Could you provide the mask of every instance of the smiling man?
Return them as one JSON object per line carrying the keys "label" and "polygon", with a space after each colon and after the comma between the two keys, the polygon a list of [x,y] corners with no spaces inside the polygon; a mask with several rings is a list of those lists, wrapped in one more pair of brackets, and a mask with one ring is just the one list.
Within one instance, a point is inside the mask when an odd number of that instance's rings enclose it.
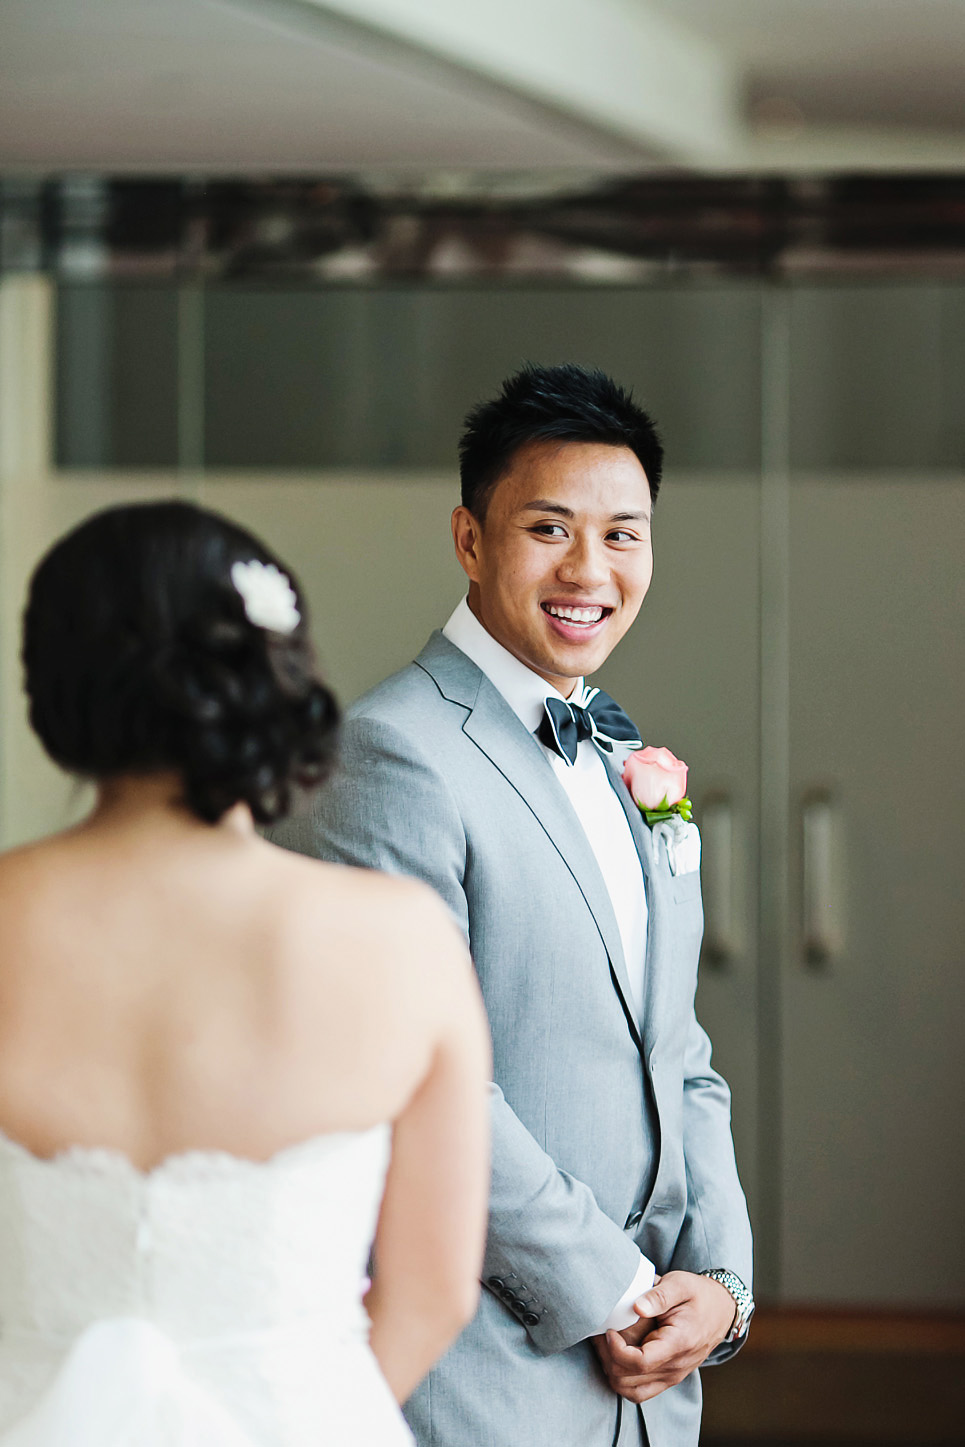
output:
{"label": "smiling man", "polygon": [[469,580],[468,595],[414,663],[367,695],[352,709],[345,729],[343,766],[309,820],[290,826],[279,842],[322,857],[418,875],[442,894],[469,938],[494,1037],[493,1178],[482,1304],[475,1320],[407,1405],[407,1416],[422,1447],[614,1447],[697,1447],[700,1412],[699,1365],[731,1356],[741,1343],[750,1313],[750,1229],[734,1162],[727,1087],[711,1067],[709,1043],[693,1013],[701,924],[699,881],[646,826],[614,767],[640,737],[614,701],[585,683],[634,623],[652,575],[651,520],[663,453],[652,423],[626,392],[601,373],[565,366],[525,369],[470,414],[460,448],[463,500],[451,517],[455,549]]}

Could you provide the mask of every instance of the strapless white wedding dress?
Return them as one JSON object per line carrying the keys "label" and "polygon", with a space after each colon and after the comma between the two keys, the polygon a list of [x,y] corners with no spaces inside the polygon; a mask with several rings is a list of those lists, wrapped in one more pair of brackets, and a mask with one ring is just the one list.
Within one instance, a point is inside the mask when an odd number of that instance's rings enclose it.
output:
{"label": "strapless white wedding dress", "polygon": [[314,1138],[259,1164],[208,1150],[176,1155],[147,1173],[114,1151],[75,1147],[45,1161],[0,1134],[0,1447],[344,1447],[411,1447],[412,1438],[367,1345],[368,1322],[360,1299],[390,1151],[390,1127]]}

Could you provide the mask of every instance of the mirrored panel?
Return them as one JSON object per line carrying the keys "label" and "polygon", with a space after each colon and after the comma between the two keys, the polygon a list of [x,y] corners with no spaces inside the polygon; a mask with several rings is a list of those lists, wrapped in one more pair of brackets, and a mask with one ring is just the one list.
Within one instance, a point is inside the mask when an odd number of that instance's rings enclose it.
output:
{"label": "mirrored panel", "polygon": [[57,288],[56,305],[55,460],[60,468],[169,468],[177,465],[179,417],[178,290],[175,286],[101,282],[61,282]]}

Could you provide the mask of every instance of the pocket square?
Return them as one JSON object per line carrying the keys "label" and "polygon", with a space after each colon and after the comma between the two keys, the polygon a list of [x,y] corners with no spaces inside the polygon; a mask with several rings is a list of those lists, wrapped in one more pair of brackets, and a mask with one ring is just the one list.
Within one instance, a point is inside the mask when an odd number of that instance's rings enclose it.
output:
{"label": "pocket square", "polygon": [[655,840],[662,840],[665,846],[672,875],[678,877],[698,871],[700,866],[701,846],[699,830],[694,823],[685,821],[678,816],[671,820],[661,822],[653,826],[652,832]]}

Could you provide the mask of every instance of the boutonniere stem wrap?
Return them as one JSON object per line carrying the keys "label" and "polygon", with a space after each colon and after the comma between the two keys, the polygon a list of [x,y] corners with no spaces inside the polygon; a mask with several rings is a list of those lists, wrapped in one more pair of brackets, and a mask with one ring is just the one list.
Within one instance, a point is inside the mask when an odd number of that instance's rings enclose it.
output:
{"label": "boutonniere stem wrap", "polygon": [[623,780],[649,826],[678,817],[688,823],[692,817],[692,805],[686,794],[688,767],[667,748],[648,746],[628,754],[623,771]]}

